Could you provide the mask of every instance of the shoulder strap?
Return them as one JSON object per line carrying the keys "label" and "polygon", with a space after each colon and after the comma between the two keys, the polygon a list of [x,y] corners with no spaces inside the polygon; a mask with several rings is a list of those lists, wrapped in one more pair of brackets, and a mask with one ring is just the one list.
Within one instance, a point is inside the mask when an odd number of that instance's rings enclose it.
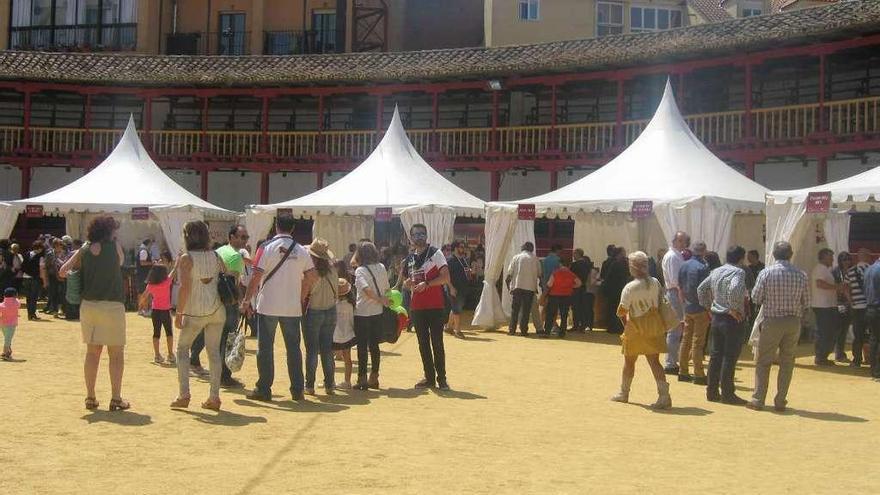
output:
{"label": "shoulder strap", "polygon": [[377,293],[377,297],[382,297],[382,295],[375,277],[368,265],[365,265],[364,268],[366,268],[368,271],[373,281]]}
{"label": "shoulder strap", "polygon": [[267,275],[263,280],[262,283],[263,286],[274,276],[296,247],[296,242],[292,241],[290,248],[284,254],[280,260],[277,264]]}

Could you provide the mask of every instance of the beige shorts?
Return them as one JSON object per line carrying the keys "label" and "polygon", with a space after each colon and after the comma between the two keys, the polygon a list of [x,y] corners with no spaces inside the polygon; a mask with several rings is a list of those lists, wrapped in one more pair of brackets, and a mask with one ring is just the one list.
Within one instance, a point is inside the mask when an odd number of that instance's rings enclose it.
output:
{"label": "beige shorts", "polygon": [[126,330],[125,309],[123,303],[111,301],[98,301],[82,300],[80,310],[80,320],[83,340],[84,344],[114,346],[124,346],[126,342]]}

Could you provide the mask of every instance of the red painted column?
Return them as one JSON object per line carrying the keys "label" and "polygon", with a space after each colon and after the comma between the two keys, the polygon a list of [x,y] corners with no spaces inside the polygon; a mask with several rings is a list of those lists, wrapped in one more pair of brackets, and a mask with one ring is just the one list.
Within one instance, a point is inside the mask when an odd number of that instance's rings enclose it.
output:
{"label": "red painted column", "polygon": [[377,133],[381,133],[384,127],[383,119],[384,103],[384,95],[377,95],[377,101],[376,118],[375,122],[376,128]]}
{"label": "red painted column", "polygon": [[324,153],[325,149],[325,145],[323,137],[324,125],[324,95],[318,95],[318,132],[316,149],[318,154]]}
{"label": "red painted column", "polygon": [[31,91],[26,90],[24,94],[24,101],[23,132],[23,147],[26,151],[31,149],[31,133],[30,129],[31,115]]}
{"label": "red painted column", "polygon": [[745,165],[746,171],[746,175],[749,179],[754,180],[755,178],[755,161],[754,159],[751,159],[747,160]]}
{"label": "red painted column", "polygon": [[208,110],[209,96],[203,97],[202,114],[201,147],[201,152],[207,152],[208,150],[207,134],[208,126]]}
{"label": "red painted column", "polygon": [[754,136],[754,130],[752,122],[752,83],[753,77],[752,64],[746,64],[745,69],[744,107],[744,136],[747,140],[751,140]]}
{"label": "red painted column", "polygon": [[489,150],[492,152],[498,152],[498,140],[497,136],[498,120],[498,109],[499,105],[498,98],[498,91],[494,90],[492,92],[492,127],[489,138]]}
{"label": "red painted column", "polygon": [[143,113],[144,117],[143,119],[144,145],[148,151],[153,151],[153,145],[151,132],[152,128],[152,96],[147,95],[144,99]]}
{"label": "red painted column", "polygon": [[208,172],[207,168],[200,171],[200,176],[201,184],[200,197],[204,200],[208,201]]}
{"label": "red painted column", "polygon": [[439,137],[437,134],[437,130],[439,127],[439,92],[435,91],[432,95],[432,130],[430,146],[430,150],[433,152],[439,152]]}
{"label": "red painted column", "polygon": [[551,126],[550,145],[550,149],[557,150],[557,113],[557,85],[553,84],[551,87]]}
{"label": "red painted column", "polygon": [[31,173],[32,169],[28,166],[21,166],[20,169],[21,181],[20,190],[20,194],[22,199],[29,198],[30,196]]}
{"label": "red painted column", "polygon": [[323,189],[324,185],[324,172],[319,170],[316,174],[316,190],[318,190]]}
{"label": "red painted column", "polygon": [[498,201],[499,197],[500,188],[501,180],[501,172],[496,170],[491,172],[490,195],[490,201]]}
{"label": "red painted column", "polygon": [[550,191],[554,191],[558,189],[558,175],[560,171],[558,170],[551,170],[550,173]]}
{"label": "red painted column", "polygon": [[260,204],[269,204],[269,172],[261,172],[260,179]]}
{"label": "red painted column", "polygon": [[823,156],[818,158],[817,169],[817,185],[827,184],[828,180],[828,174],[827,157]]}
{"label": "red painted column", "polygon": [[817,127],[820,132],[823,132],[827,130],[827,121],[825,117],[825,106],[826,84],[826,55],[822,53],[819,57],[819,71],[818,90],[819,94],[818,103],[818,123]]}
{"label": "red painted column", "polygon": [[91,140],[92,115],[91,110],[91,94],[88,92],[85,96],[83,120],[84,132],[83,144],[85,149],[89,150],[93,148]]}
{"label": "red painted column", "polygon": [[262,99],[261,122],[261,131],[260,154],[267,154],[269,151],[269,137],[268,133],[269,121],[269,96],[263,96]]}
{"label": "red painted column", "polygon": [[618,79],[617,82],[616,107],[615,136],[614,143],[614,147],[623,148],[625,144],[624,139],[623,119],[624,113],[624,79]]}

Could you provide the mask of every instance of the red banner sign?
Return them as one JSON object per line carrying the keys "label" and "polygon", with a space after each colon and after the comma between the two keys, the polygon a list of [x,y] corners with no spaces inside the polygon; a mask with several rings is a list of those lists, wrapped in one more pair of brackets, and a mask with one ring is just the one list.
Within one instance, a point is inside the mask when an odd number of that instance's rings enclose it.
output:
{"label": "red banner sign", "polygon": [[131,220],[147,220],[150,218],[149,207],[133,207],[131,210]]}
{"label": "red banner sign", "polygon": [[392,208],[388,207],[380,207],[376,208],[374,218],[376,222],[387,222],[391,221],[392,217]]}
{"label": "red banner sign", "polygon": [[806,213],[826,213],[830,210],[831,202],[831,194],[828,190],[823,192],[810,192],[807,197],[806,208]]}
{"label": "red banner sign", "polygon": [[536,216],[536,208],[534,204],[519,204],[517,212],[519,220],[535,220]]}
{"label": "red banner sign", "polygon": [[25,214],[26,218],[40,218],[44,216],[44,210],[42,205],[26,205],[25,210]]}
{"label": "red banner sign", "polygon": [[631,213],[633,219],[647,218],[651,216],[653,212],[653,201],[633,201]]}

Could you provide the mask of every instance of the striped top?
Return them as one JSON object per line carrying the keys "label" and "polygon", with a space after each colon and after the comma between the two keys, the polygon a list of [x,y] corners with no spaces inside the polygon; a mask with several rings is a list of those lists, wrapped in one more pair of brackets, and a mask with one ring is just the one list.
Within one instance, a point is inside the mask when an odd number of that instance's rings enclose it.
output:
{"label": "striped top", "polygon": [[844,276],[844,280],[848,285],[850,289],[851,306],[855,309],[863,309],[867,308],[867,299],[864,290],[864,275],[869,265],[864,263],[858,263],[849,269]]}

